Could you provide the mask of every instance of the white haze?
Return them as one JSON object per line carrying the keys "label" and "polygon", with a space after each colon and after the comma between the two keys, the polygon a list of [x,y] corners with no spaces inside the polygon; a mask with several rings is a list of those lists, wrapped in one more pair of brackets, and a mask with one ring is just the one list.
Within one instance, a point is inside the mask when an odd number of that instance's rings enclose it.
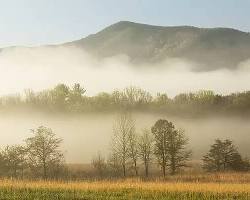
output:
{"label": "white haze", "polygon": [[[165,62],[149,66],[133,66],[126,56],[119,56],[102,60],[98,60],[88,55],[81,50],[73,47],[40,47],[38,48],[12,48],[6,49],[0,52],[0,94],[6,94],[20,92],[24,89],[32,88],[36,91],[52,87],[59,83],[64,83],[71,84],[78,82],[85,86],[88,95],[93,95],[104,90],[108,92],[118,88],[120,89],[132,85],[138,86],[155,94],[157,92],[165,92],[172,96],[182,92],[196,91],[202,89],[212,89],[219,93],[230,93],[236,91],[250,90],[250,60],[244,62],[239,65],[237,70],[221,70],[206,72],[195,72],[191,70],[196,64],[180,59],[166,59]],[[37,127],[41,125],[47,126],[52,128],[58,136],[64,138],[63,147],[66,154],[66,158],[67,162],[90,162],[92,156],[99,150],[107,156],[108,152],[114,119],[114,114],[92,114],[76,116],[52,115],[28,113],[9,113],[11,114],[0,113],[0,149],[7,145],[22,143],[24,139],[30,136],[29,129]],[[244,155],[249,156],[249,152],[250,128],[249,119],[231,118],[227,117],[221,118],[214,117],[199,119],[188,119],[149,113],[134,114],[138,132],[145,127],[150,128],[158,118],[165,118],[174,122],[178,128],[183,128],[190,139],[190,146],[193,151],[193,159],[199,159],[208,149],[210,144],[217,138],[228,138],[233,140],[239,147],[239,149]]]}
{"label": "white haze", "polygon": [[[65,153],[66,161],[70,163],[89,163],[94,155],[99,151],[105,156],[109,155],[111,138],[113,134],[112,129],[116,114],[100,114],[95,113],[82,115],[56,115],[24,113],[16,113],[16,115],[10,114],[0,115],[0,147],[2,148],[8,144],[23,144],[26,138],[32,136],[30,129],[36,128],[41,125],[49,127],[53,129],[57,136],[63,138],[63,144],[62,149]],[[133,113],[133,117],[136,121],[136,125],[137,133],[140,134],[143,128],[149,128],[160,118],[164,118],[173,122],[177,128],[185,129],[185,132],[189,139],[189,146],[193,153],[192,159],[199,159],[208,151],[209,147],[217,138],[233,140],[235,144],[239,147],[239,151],[245,156],[250,156],[250,150],[249,146],[250,136],[250,126],[249,119],[244,119],[236,117],[215,117],[196,119],[198,118],[183,118],[166,115],[147,113]]]}
{"label": "white haze", "polygon": [[65,83],[71,85],[76,82],[81,83],[87,90],[87,95],[94,95],[99,92],[104,91],[109,92],[115,89],[120,89],[131,85],[140,87],[153,93],[160,92],[164,92],[171,96],[184,92],[196,91],[202,89],[208,89],[213,90],[218,93],[226,94],[237,91],[244,91],[250,89],[250,60],[247,60],[239,65],[237,70],[230,70],[224,69],[206,72],[196,72],[191,70],[196,64],[182,59],[176,59],[170,58],[161,63],[144,66],[136,66],[130,63],[129,59],[123,55],[101,60],[95,59],[80,49],[75,47],[65,47],[48,47],[26,48],[17,47],[4,49],[0,53],[0,94],[7,94],[21,92],[25,89],[31,88],[37,91],[43,89],[52,87],[59,83]]}

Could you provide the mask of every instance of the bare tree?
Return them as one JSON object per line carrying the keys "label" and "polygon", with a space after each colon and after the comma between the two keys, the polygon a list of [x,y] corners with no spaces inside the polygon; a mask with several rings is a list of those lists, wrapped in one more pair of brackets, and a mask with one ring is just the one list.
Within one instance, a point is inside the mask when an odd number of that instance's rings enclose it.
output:
{"label": "bare tree", "polygon": [[107,162],[107,166],[110,171],[109,171],[112,176],[120,176],[120,175],[122,171],[120,160],[120,159],[117,154],[113,151],[109,156]]}
{"label": "bare tree", "polygon": [[152,102],[152,98],[151,94],[146,91],[136,87],[131,86],[124,89],[122,93],[123,94],[123,98],[126,99],[127,103],[131,106],[141,105],[146,104]]}
{"label": "bare tree", "polygon": [[128,160],[129,162],[130,154],[129,156],[130,150],[130,136],[133,131],[134,133],[134,122],[132,119],[130,114],[128,113],[122,113],[122,114],[118,116],[114,124],[113,130],[114,134],[113,138],[112,139],[112,154],[116,156],[115,157],[120,159],[121,166],[122,166],[123,174],[124,178],[126,176],[127,166]]}
{"label": "bare tree", "polygon": [[[39,171],[39,169],[42,169],[42,175],[44,179],[48,179],[49,171],[54,170],[61,166],[64,157],[62,153],[59,149],[62,142],[62,138],[57,138],[56,136],[51,129],[46,127],[41,126],[36,129],[31,131],[34,135],[34,136],[27,139],[26,138],[26,143],[28,152],[28,156],[31,166],[35,171]],[[53,173],[52,171],[51,174]]]}
{"label": "bare tree", "polygon": [[92,161],[92,165],[97,172],[99,177],[103,177],[104,173],[106,169],[106,164],[105,159],[99,151],[96,156],[93,157]]}
{"label": "bare tree", "polygon": [[131,159],[132,163],[132,167],[134,170],[136,176],[138,176],[138,168],[137,163],[139,155],[138,140],[138,136],[136,135],[135,128],[132,128],[130,133],[129,136],[129,158]]}
{"label": "bare tree", "polygon": [[153,150],[153,141],[154,141],[150,131],[146,129],[144,129],[142,134],[139,139],[139,153],[140,157],[142,160],[144,165],[145,171],[145,176],[148,177],[149,173],[149,165],[152,158]]}

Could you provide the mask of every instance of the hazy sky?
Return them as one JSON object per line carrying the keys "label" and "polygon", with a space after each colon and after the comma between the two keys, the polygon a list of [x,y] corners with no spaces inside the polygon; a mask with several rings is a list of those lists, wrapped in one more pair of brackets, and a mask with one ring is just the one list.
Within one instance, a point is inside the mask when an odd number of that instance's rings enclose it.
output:
{"label": "hazy sky", "polygon": [[250,25],[249,21],[250,17],[250,0],[0,0],[0,47],[15,45],[28,45],[28,46],[63,42],[81,38],[89,34],[94,33],[107,26],[118,21],[125,20],[151,24],[164,25],[164,26],[173,25],[192,25],[202,27],[231,27],[250,32]]}

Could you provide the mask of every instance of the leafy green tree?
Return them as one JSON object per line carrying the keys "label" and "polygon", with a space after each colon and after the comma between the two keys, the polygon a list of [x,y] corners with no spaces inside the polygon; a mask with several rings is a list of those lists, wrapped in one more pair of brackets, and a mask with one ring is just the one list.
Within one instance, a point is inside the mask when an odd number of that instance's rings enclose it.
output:
{"label": "leafy green tree", "polygon": [[7,174],[5,174],[6,172],[6,165],[3,153],[3,151],[0,151],[0,176],[3,177]]}
{"label": "leafy green tree", "polygon": [[24,169],[27,167],[26,156],[26,150],[23,146],[17,145],[13,145],[15,146],[8,146],[3,150],[2,154],[4,161],[5,170],[8,175],[15,178],[20,177],[24,178],[23,177],[24,173]]}
{"label": "leafy green tree", "polygon": [[202,90],[198,91],[195,95],[195,100],[197,104],[205,105],[209,105],[213,104],[215,96],[214,92],[210,90]]}
{"label": "leafy green tree", "polygon": [[186,161],[190,160],[191,152],[192,151],[188,150],[187,151],[188,139],[185,134],[184,130],[175,130],[169,134],[168,137],[168,143],[167,149],[168,147],[169,161],[169,166],[171,174],[175,174],[177,171],[178,170],[183,167],[187,167]]}
{"label": "leafy green tree", "polygon": [[166,169],[169,168],[171,174],[175,174],[177,170],[181,168],[182,167],[186,166],[186,162],[189,158],[191,154],[191,152],[186,149],[186,145],[188,144],[188,140],[185,135],[184,131],[178,130],[176,130],[173,124],[173,123],[163,119],[159,119],[152,128],[151,130],[154,136],[155,140],[155,154],[158,160],[158,162],[162,168],[164,178],[166,175]]}
{"label": "leafy green tree", "polygon": [[46,179],[52,176],[55,171],[56,170],[62,166],[64,158],[63,154],[60,149],[60,146],[62,142],[62,138],[57,138],[56,136],[51,129],[43,126],[41,126],[36,129],[31,131],[34,135],[26,140],[27,150],[30,166],[33,170],[33,172],[37,172],[35,173],[41,172],[43,178]]}
{"label": "leafy green tree", "polygon": [[212,144],[209,151],[203,158],[203,168],[207,170],[208,171],[223,171],[234,170],[238,171],[242,170],[246,170],[246,168],[249,168],[247,160],[243,160],[236,147],[231,140],[225,139],[227,140],[224,140],[216,139],[214,144]]}
{"label": "leafy green tree", "polygon": [[157,93],[157,95],[155,99],[154,100],[154,101],[157,106],[161,106],[169,104],[171,101],[172,100],[168,98],[167,94],[165,94]]}
{"label": "leafy green tree", "polygon": [[94,105],[94,109],[101,110],[109,110],[115,108],[116,105],[115,104],[113,100],[113,96],[111,94],[104,92],[100,92],[102,93],[98,93],[96,96],[92,97],[91,98],[91,99],[93,103],[92,105]]}
{"label": "leafy green tree", "polygon": [[52,103],[52,104],[56,109],[61,110],[65,110],[67,106],[67,102],[69,97],[69,94],[70,90],[68,86],[64,84],[58,84],[54,89],[50,91],[50,95]]}
{"label": "leafy green tree", "polygon": [[72,89],[69,90],[68,98],[66,99],[69,109],[73,111],[81,110],[81,107],[84,102],[84,98],[83,97],[86,91],[79,83],[77,83],[73,85]]}
{"label": "leafy green tree", "polygon": [[183,93],[176,95],[174,98],[174,103],[178,105],[187,104],[191,104],[193,101],[195,97],[195,94],[191,93],[185,94],[187,93]]}

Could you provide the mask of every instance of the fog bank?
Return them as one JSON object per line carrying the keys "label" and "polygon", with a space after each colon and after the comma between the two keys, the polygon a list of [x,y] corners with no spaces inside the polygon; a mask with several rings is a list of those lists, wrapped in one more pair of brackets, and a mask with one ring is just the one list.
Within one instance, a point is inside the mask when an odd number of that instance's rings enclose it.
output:
{"label": "fog bank", "polygon": [[244,91],[250,89],[250,60],[247,60],[239,65],[237,70],[230,70],[226,69],[214,71],[202,72],[198,72],[192,70],[196,64],[186,60],[175,58],[167,58],[164,62],[152,65],[137,66],[133,65],[125,55],[122,55],[102,60],[98,60],[92,57],[82,50],[75,47],[48,47],[26,48],[17,47],[19,48],[8,48],[0,51],[0,94],[18,93],[28,88],[39,90],[52,87],[59,83],[71,84],[78,82],[85,86],[88,95],[94,95],[99,92],[104,91],[108,92],[117,89],[123,88],[132,85],[145,89],[154,94],[157,92],[164,92],[171,96],[184,92],[196,91],[202,89],[209,89],[219,93],[225,94],[237,91]]}
{"label": "fog bank", "polygon": [[[107,156],[110,149],[110,142],[112,134],[112,130],[113,124],[116,114],[94,114],[69,116],[61,115],[31,114],[24,114],[20,113],[15,115],[7,114],[3,115],[1,112],[0,117],[0,146],[2,148],[8,144],[22,144],[23,140],[32,135],[30,130],[42,125],[52,128],[55,133],[64,140],[63,143],[63,150],[66,156],[66,161],[72,163],[87,163],[91,161],[92,156],[96,154],[99,151]],[[209,147],[217,138],[233,140],[238,147],[240,152],[245,156],[250,156],[250,149],[249,145],[250,137],[250,126],[249,119],[244,119],[233,117],[231,118],[227,117],[213,117],[200,119],[186,118],[182,118],[165,115],[145,113],[136,113],[132,115],[136,121],[137,132],[141,134],[141,128],[150,128],[160,118],[164,118],[173,122],[177,128],[185,129],[186,134],[189,138],[189,146],[193,151],[192,159],[199,159],[208,151]]]}

